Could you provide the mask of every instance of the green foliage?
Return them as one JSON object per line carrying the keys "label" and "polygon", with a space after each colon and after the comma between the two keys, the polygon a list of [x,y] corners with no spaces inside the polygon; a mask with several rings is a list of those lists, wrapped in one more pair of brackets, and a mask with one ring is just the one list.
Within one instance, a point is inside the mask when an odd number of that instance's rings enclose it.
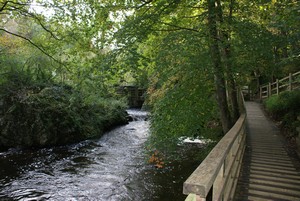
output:
{"label": "green foliage", "polygon": [[[172,151],[177,145],[180,137],[185,136],[195,138],[217,139],[222,133],[219,123],[215,99],[210,90],[210,86],[204,86],[208,83],[203,82],[200,86],[197,75],[193,75],[193,76],[182,79],[168,89],[165,90],[165,94],[163,97],[156,101],[153,107],[151,119],[151,131],[150,142],[152,149],[160,150],[162,152]],[[191,79],[189,82],[185,79]]]}
{"label": "green foliage", "polygon": [[284,128],[287,129],[294,135],[296,134],[296,127],[299,126],[299,121],[297,121],[297,117],[300,116],[300,104],[299,106],[300,98],[300,90],[295,90],[297,91],[287,92],[280,93],[279,96],[273,96],[267,99],[264,103],[266,110],[270,113],[272,117],[278,121],[281,121]]}
{"label": "green foliage", "polygon": [[[126,103],[113,99],[113,85],[116,84],[114,77],[117,71],[112,66],[112,58],[106,55],[107,51],[99,48],[100,44],[99,33],[99,26],[110,24],[101,21],[108,18],[108,10],[106,15],[95,15],[95,9],[100,6],[92,7],[84,1],[80,1],[66,4],[60,1],[50,2],[37,1],[35,5],[50,9],[51,14],[46,17],[42,14],[36,13],[30,7],[30,2],[12,1],[1,2],[0,43],[0,63],[1,67],[0,74],[0,102],[1,106],[0,121],[1,132],[0,146],[46,146],[69,143],[84,139],[100,136],[106,130],[117,124],[126,122]],[[99,21],[96,25],[96,17]]]}
{"label": "green foliage", "polygon": [[[153,109],[152,125],[154,138],[177,139],[177,135],[201,136],[205,134],[207,122],[216,121],[217,112],[214,99],[212,62],[209,56],[207,1],[168,1],[164,0],[150,1],[134,1],[106,0],[99,2],[82,0],[74,1],[55,1],[37,0],[35,5],[40,5],[52,14],[39,14],[30,9],[30,1],[17,0],[1,3],[0,40],[0,51],[1,73],[6,73],[12,70],[16,72],[27,72],[23,82],[11,82],[12,90],[16,83],[27,87],[26,81],[42,90],[48,87],[53,94],[59,93],[53,89],[53,82],[72,86],[72,92],[67,100],[71,99],[86,106],[96,104],[108,110],[118,107],[106,105],[106,99],[113,97],[114,86],[129,83],[149,88],[148,98],[149,104]],[[296,71],[299,67],[299,1],[291,0],[262,1],[244,0],[240,1],[220,2],[223,16],[218,19],[217,27],[220,33],[227,34],[227,39],[220,37],[220,48],[222,57],[221,70],[226,62],[230,64],[232,69],[228,70],[238,85],[254,79],[261,81],[270,80],[287,72]],[[23,37],[18,38],[3,32],[9,30]],[[43,97],[37,90],[34,97],[40,101]],[[224,51],[228,46],[231,58],[226,58]],[[0,82],[4,83],[6,78],[2,78]],[[71,102],[63,101],[68,106]],[[100,108],[98,113],[103,115]]]}
{"label": "green foliage", "polygon": [[273,96],[269,98],[265,101],[266,108],[268,112],[269,112],[277,119],[283,116],[287,113],[291,112],[296,114],[300,112],[300,104],[299,106],[300,98],[300,91],[296,90],[297,91],[287,92],[280,93],[279,96]]}
{"label": "green foliage", "polygon": [[118,124],[126,123],[126,119],[125,104],[115,101],[105,99],[101,99],[96,102],[91,103],[85,100],[81,92],[75,90],[70,86],[52,83],[42,83],[36,82],[25,72],[14,72],[6,74],[2,81],[0,91],[0,100],[1,106],[0,117],[0,146],[5,147],[12,147],[19,146],[30,147],[34,146],[38,147],[64,144],[71,143],[90,138],[100,137],[104,131]]}
{"label": "green foliage", "polygon": [[[204,57],[207,56],[206,45],[204,41],[198,38],[196,33],[183,30],[176,32],[171,32],[167,34],[156,37],[156,41],[149,40],[149,43],[156,43],[161,45],[155,47],[154,52],[149,49],[145,52],[155,60],[155,73],[150,80],[148,103],[151,107],[151,135],[149,141],[151,149],[155,149],[161,152],[168,152],[176,148],[180,137],[185,136],[194,138],[198,137],[203,138],[217,138],[221,132],[219,123],[216,103],[214,95],[213,79],[209,67],[209,61]],[[199,55],[204,59],[199,61]]]}

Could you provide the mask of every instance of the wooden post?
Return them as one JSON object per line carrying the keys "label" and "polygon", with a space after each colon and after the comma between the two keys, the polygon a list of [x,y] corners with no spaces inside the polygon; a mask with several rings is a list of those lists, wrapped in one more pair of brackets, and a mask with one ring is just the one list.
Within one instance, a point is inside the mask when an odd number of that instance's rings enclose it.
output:
{"label": "wooden post", "polygon": [[278,96],[279,94],[279,79],[276,79],[276,92]]}
{"label": "wooden post", "polygon": [[249,100],[251,100],[252,94],[251,93],[250,86],[247,86],[248,88]]}
{"label": "wooden post", "polygon": [[262,100],[262,87],[260,87],[260,100]]}
{"label": "wooden post", "polygon": [[272,91],[271,84],[269,81],[268,88],[268,96],[269,98],[272,94]]}
{"label": "wooden post", "polygon": [[292,73],[289,73],[289,91],[292,91]]}

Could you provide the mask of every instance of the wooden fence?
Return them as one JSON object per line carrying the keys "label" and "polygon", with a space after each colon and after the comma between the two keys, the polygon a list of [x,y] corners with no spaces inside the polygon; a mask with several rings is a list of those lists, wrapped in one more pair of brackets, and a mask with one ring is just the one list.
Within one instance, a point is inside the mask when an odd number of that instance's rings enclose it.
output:
{"label": "wooden fence", "polygon": [[245,134],[246,115],[242,98],[241,99],[242,103],[240,104],[242,113],[240,117],[232,128],[229,130],[197,168],[184,183],[183,188],[183,193],[187,195],[186,201],[226,200],[230,200],[233,198],[236,187],[239,174],[241,167],[245,146],[246,132]]}
{"label": "wooden fence", "polygon": [[277,95],[282,92],[285,91],[291,91],[300,88],[300,71],[293,74],[291,73],[286,77],[279,80],[278,78],[274,83],[269,83],[260,87],[260,98],[261,100],[269,97],[273,95]]}
{"label": "wooden fence", "polygon": [[204,160],[192,174],[184,183],[183,188],[183,193],[188,195],[186,201],[205,201],[207,198],[210,191],[212,191],[212,200],[231,200],[233,197],[237,182],[242,161],[244,151],[245,147],[245,120],[246,116],[244,112],[240,117],[236,123],[233,127],[219,142]]}
{"label": "wooden fence", "polygon": [[[241,166],[244,152],[246,135],[245,131],[246,117],[245,111],[244,110],[240,117],[233,127],[224,136],[197,168],[184,183],[183,188],[183,193],[187,195],[186,201],[227,200],[232,200],[234,195]],[[300,71],[299,71],[273,83],[268,84],[260,87],[260,99],[268,97],[274,94],[278,94],[283,91],[291,91],[300,88]]]}

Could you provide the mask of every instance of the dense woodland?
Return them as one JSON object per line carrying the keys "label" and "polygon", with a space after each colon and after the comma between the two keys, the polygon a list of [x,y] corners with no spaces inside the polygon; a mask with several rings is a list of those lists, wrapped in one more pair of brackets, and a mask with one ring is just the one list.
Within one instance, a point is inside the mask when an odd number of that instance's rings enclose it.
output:
{"label": "dense woodland", "polygon": [[104,129],[118,122],[125,122],[126,101],[116,93],[116,86],[133,85],[147,89],[145,107],[151,111],[151,135],[148,146],[163,149],[177,143],[180,136],[217,138],[229,130],[239,116],[238,103],[238,89],[246,85],[257,95],[259,85],[300,70],[300,2],[295,0],[230,0],[226,1],[216,0],[195,1],[191,0],[105,0],[101,1],[87,0],[1,0],[0,5],[0,106],[0,146],[14,146],[18,145],[35,146],[45,146],[55,144],[62,144],[100,135]]}

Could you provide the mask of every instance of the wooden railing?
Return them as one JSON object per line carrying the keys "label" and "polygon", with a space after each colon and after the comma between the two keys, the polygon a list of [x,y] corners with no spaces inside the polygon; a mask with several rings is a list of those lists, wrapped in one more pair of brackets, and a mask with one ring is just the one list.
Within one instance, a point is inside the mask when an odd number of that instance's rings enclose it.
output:
{"label": "wooden railing", "polygon": [[[212,200],[216,201],[223,200],[232,200],[234,195],[241,166],[243,155],[245,148],[245,143],[246,135],[245,130],[246,118],[246,114],[244,111],[235,124],[225,135],[196,169],[184,183],[183,188],[183,193],[187,195],[186,201],[201,201]],[[291,91],[300,88],[300,71],[299,71],[273,83],[261,86],[260,91],[260,99],[268,97],[274,94],[278,94],[283,91]]]}
{"label": "wooden railing", "polygon": [[300,71],[293,74],[291,73],[286,77],[282,79],[278,79],[274,82],[273,83],[269,83],[260,87],[260,98],[261,100],[269,97],[273,95],[277,95],[281,92],[286,91],[291,91],[300,88]]}
{"label": "wooden railing", "polygon": [[[186,201],[202,201],[209,200],[208,197],[212,200],[216,201],[223,200],[230,200],[233,198],[236,187],[245,148],[245,123],[246,115],[244,111],[240,117],[232,128],[225,135],[202,162],[198,167],[190,176],[184,183],[183,188],[183,193],[187,195]],[[210,196],[210,192],[212,192]]]}

